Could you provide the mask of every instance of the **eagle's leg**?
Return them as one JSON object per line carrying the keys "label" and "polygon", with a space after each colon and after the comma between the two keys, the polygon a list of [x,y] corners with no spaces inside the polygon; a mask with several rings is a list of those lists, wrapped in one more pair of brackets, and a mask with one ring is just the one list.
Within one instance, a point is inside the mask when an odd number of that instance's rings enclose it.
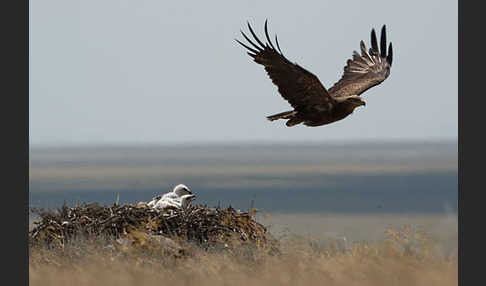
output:
{"label": "eagle's leg", "polygon": [[299,118],[295,117],[291,119],[286,122],[286,125],[289,127],[291,127],[299,124],[303,122],[303,120]]}

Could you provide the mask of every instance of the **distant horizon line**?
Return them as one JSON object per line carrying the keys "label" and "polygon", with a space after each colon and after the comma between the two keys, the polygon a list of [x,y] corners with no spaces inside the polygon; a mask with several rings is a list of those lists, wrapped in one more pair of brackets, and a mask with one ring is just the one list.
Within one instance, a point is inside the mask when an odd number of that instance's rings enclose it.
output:
{"label": "distant horizon line", "polygon": [[323,145],[348,145],[367,144],[367,145],[382,144],[458,144],[458,138],[431,138],[427,139],[405,138],[400,139],[359,139],[361,140],[345,139],[341,140],[337,139],[324,141],[325,140],[306,140],[308,141],[298,140],[275,141],[269,140],[249,140],[207,141],[191,141],[169,142],[105,142],[91,143],[61,143],[57,144],[49,143],[33,144],[29,142],[29,149],[73,148],[106,148],[111,147],[115,148],[132,147],[189,147],[194,146],[203,147],[234,146],[242,145],[249,146],[255,145],[260,146],[275,145],[279,146],[298,145],[302,146]]}

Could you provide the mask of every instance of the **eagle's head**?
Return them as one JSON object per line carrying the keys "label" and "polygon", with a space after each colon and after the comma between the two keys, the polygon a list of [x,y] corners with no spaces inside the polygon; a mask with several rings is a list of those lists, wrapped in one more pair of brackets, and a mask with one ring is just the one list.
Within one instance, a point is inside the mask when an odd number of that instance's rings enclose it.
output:
{"label": "eagle's head", "polygon": [[356,107],[363,105],[364,106],[366,105],[365,101],[359,96],[357,95],[352,95],[348,97],[347,96],[346,101],[347,103],[355,106]]}
{"label": "eagle's head", "polygon": [[359,96],[357,95],[349,95],[351,96],[342,97],[338,98],[337,101],[342,104],[345,104],[346,108],[351,112],[357,107],[366,105],[365,101]]}
{"label": "eagle's head", "polygon": [[173,190],[174,193],[178,195],[176,196],[182,197],[184,195],[188,195],[192,194],[191,190],[185,185],[184,184],[180,184],[176,186],[175,186]]}

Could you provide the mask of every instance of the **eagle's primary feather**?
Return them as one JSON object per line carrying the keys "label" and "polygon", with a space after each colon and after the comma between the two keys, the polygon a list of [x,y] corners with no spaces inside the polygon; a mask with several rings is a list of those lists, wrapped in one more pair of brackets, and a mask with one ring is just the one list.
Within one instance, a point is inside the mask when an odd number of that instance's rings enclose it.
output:
{"label": "eagle's primary feather", "polygon": [[392,63],[392,44],[390,43],[388,50],[388,55],[386,55],[386,28],[384,25],[381,32],[381,53],[378,48],[376,34],[374,29],[372,29],[371,38],[372,46],[367,53],[366,47],[363,41],[360,41],[361,56],[357,51],[353,51],[353,60],[349,59],[346,66],[344,68],[344,73],[340,80],[329,89],[329,92],[335,97],[347,96],[348,94],[360,95],[368,89],[381,83],[389,76]]}
{"label": "eagle's primary feather", "polygon": [[265,21],[264,31],[267,42],[264,44],[256,35],[248,22],[248,28],[255,42],[241,31],[241,33],[251,47],[237,40],[236,41],[247,49],[249,54],[256,63],[263,65],[272,82],[276,85],[281,96],[288,101],[294,110],[281,113],[266,117],[270,120],[288,119],[287,126],[293,126],[300,123],[310,126],[318,126],[331,123],[344,118],[352,112],[354,108],[365,103],[358,96],[368,89],[380,83],[388,77],[392,61],[392,46],[390,42],[387,56],[386,49],[386,29],[383,25],[381,37],[381,53],[378,48],[375,31],[371,31],[371,38],[372,46],[367,53],[364,41],[360,41],[361,55],[355,51],[345,67],[343,76],[334,86],[327,90],[315,75],[295,63],[290,62],[282,53],[276,34],[275,37],[276,49],[268,35],[267,21]]}

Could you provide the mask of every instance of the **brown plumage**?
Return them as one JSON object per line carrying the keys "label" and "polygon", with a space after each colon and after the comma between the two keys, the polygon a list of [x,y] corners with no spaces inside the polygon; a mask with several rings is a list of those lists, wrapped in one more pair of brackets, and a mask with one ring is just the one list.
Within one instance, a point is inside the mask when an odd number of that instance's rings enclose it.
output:
{"label": "brown plumage", "polygon": [[276,85],[281,96],[288,101],[294,110],[284,112],[266,117],[271,121],[279,119],[288,119],[286,125],[290,127],[302,123],[308,126],[316,126],[325,125],[345,118],[357,107],[366,104],[359,95],[384,81],[389,75],[392,62],[392,46],[390,42],[387,53],[386,46],[386,29],[384,25],[381,31],[380,49],[378,45],[375,30],[371,31],[371,47],[367,53],[364,41],[360,42],[361,55],[354,50],[353,59],[348,60],[341,79],[328,90],[322,84],[315,75],[295,63],[290,62],[283,54],[279,46],[277,36],[275,36],[276,48],[268,36],[267,21],[265,21],[264,31],[267,41],[264,45],[257,36],[248,22],[248,29],[257,43],[252,42],[241,30],[242,35],[252,47],[236,40],[240,44],[250,51],[248,53],[256,63],[263,65],[272,82]]}

